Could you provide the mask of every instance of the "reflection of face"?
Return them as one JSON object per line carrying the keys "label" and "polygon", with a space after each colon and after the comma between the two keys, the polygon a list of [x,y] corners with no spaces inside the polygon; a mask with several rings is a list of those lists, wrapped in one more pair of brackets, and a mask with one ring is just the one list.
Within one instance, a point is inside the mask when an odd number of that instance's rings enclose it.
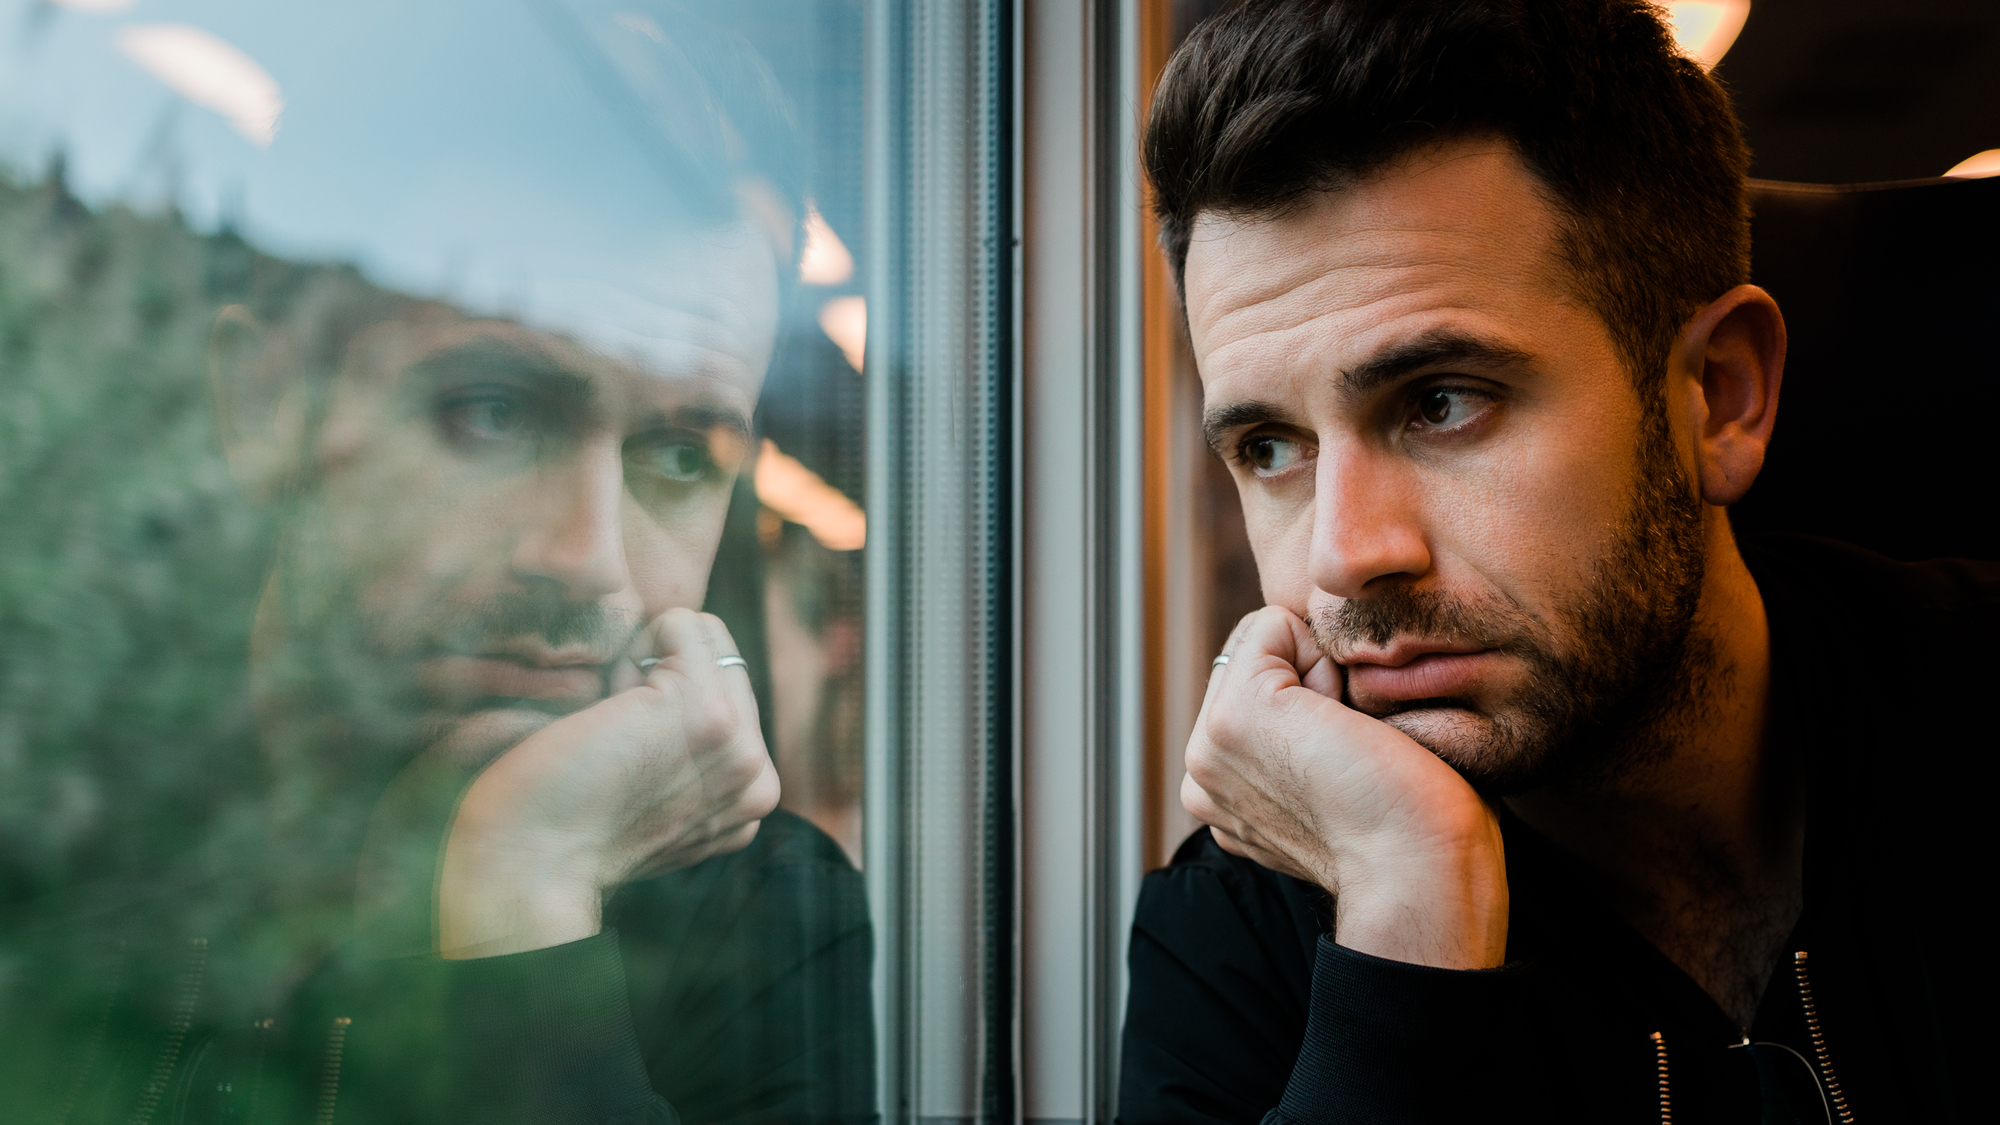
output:
{"label": "reflection of face", "polygon": [[1204,384],[1210,443],[1233,467],[1267,599],[1309,620],[1322,648],[1346,669],[1348,703],[1408,733],[1475,780],[1504,791],[1523,789],[1673,719],[1708,649],[1691,625],[1703,576],[1703,512],[1659,401],[1642,402],[1601,319],[1569,293],[1557,254],[1557,221],[1522,162],[1502,144],[1466,142],[1415,155],[1374,176],[1276,217],[1199,219],[1187,259],[1186,292],[1193,345]]}
{"label": "reflection of face", "polygon": [[688,283],[657,320],[676,326],[661,350],[686,358],[675,370],[644,369],[509,322],[471,319],[431,306],[365,329],[352,344],[316,435],[313,487],[290,534],[280,574],[290,631],[319,650],[315,658],[343,679],[388,686],[428,739],[461,740],[467,753],[488,753],[604,696],[637,629],[667,608],[700,606],[735,476],[748,452],[749,423],[775,331],[776,279],[773,255],[761,236],[696,242],[678,272]]}

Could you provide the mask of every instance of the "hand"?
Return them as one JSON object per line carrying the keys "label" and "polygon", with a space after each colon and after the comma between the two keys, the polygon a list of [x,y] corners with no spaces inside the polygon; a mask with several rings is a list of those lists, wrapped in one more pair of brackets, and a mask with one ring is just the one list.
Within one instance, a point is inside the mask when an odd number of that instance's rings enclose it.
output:
{"label": "hand", "polygon": [[742,669],[717,667],[717,658],[736,652],[725,626],[716,617],[674,609],[654,621],[634,644],[633,659],[654,654],[660,661],[641,677],[636,663],[628,663],[609,698],[543,728],[496,759],[468,789],[453,821],[439,874],[438,942],[445,957],[489,956],[556,945],[590,936],[600,930],[602,898],[609,890],[640,875],[683,867],[748,845],[780,795],[777,775],[763,742],[749,680]]}
{"label": "hand", "polygon": [[1224,850],[1323,886],[1336,899],[1335,941],[1348,948],[1395,960],[1451,968],[1493,967],[1504,961],[1508,904],[1501,835],[1493,810],[1454,769],[1395,728],[1341,704],[1342,670],[1321,653],[1306,624],[1286,609],[1267,607],[1243,619],[1230,640],[1230,662],[1215,669],[1187,751],[1182,800],[1189,813],[1210,826]]}

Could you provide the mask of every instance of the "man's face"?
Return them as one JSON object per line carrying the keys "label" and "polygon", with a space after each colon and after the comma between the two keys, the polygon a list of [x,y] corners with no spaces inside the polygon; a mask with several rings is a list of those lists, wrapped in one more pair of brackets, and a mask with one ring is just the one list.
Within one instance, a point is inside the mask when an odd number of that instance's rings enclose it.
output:
{"label": "man's face", "polygon": [[1192,234],[1185,285],[1193,348],[1204,384],[1207,435],[1236,478],[1267,601],[1299,613],[1346,675],[1346,702],[1401,729],[1478,782],[1512,792],[1577,768],[1682,705],[1701,638],[1689,632],[1703,577],[1703,512],[1662,404],[1642,401],[1601,318],[1578,299],[1558,255],[1558,223],[1528,169],[1503,142],[1462,142],[1414,154],[1365,180],[1270,218],[1200,217]]}
{"label": "man's face", "polygon": [[735,478],[749,453],[749,424],[775,332],[776,268],[768,240],[745,224],[690,241],[673,274],[684,281],[654,318],[673,334],[655,352],[681,357],[664,368],[595,353],[563,338],[503,321],[470,319],[432,305],[376,325],[354,339],[313,440],[309,489],[289,530],[273,590],[283,601],[289,645],[313,665],[312,680],[340,684],[341,707],[371,711],[369,724],[392,741],[448,742],[469,758],[488,755],[638,679],[625,651],[642,624],[671,607],[700,607]]}

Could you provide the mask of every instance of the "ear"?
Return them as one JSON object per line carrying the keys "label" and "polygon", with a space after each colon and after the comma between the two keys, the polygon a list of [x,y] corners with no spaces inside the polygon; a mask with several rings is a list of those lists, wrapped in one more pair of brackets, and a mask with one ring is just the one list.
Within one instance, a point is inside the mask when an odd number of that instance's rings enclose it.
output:
{"label": "ear", "polygon": [[281,337],[266,328],[242,304],[221,308],[212,328],[209,351],[210,387],[216,410],[218,429],[229,468],[239,487],[255,501],[268,501],[281,489],[297,465],[305,428],[303,392],[289,376],[290,364],[284,361]]}
{"label": "ear", "polygon": [[1785,323],[1776,302],[1762,288],[1744,284],[1728,291],[1697,314],[1684,329],[1676,356],[1676,368],[1688,377],[1693,406],[1694,432],[1702,498],[1711,505],[1728,506],[1744,496],[1760,470],[1774,428],[1787,341]]}

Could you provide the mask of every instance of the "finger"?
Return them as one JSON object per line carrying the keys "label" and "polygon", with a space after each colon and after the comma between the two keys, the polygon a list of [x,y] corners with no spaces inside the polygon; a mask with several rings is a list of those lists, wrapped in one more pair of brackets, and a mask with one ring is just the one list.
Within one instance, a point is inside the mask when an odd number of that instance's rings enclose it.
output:
{"label": "finger", "polygon": [[1320,654],[1309,630],[1298,617],[1282,607],[1268,606],[1247,617],[1239,629],[1231,664],[1242,675],[1253,676],[1277,672],[1292,680],[1298,680],[1306,666],[1301,645],[1315,657]]}
{"label": "finger", "polygon": [[1198,713],[1194,729],[1198,732],[1203,728],[1203,723],[1210,703],[1224,679],[1235,650],[1256,614],[1252,613],[1241,618],[1232,631],[1222,650],[1212,662],[1205,689],[1203,703]]}
{"label": "finger", "polygon": [[[759,711],[747,664],[733,664],[725,669],[718,664],[715,668],[719,687],[734,706],[744,734],[750,737],[760,751],[764,751],[759,720]],[[704,613],[697,617],[717,661],[727,656],[741,659],[741,653],[726,625],[719,617]]]}
{"label": "finger", "polygon": [[1222,850],[1232,855],[1244,856],[1243,844],[1225,831],[1211,826],[1211,836]]}
{"label": "finger", "polygon": [[1182,806],[1190,815],[1199,822],[1212,825],[1221,819],[1221,813],[1210,794],[1189,774],[1184,774],[1180,794]]}
{"label": "finger", "polygon": [[715,662],[717,654],[700,614],[685,608],[668,609],[655,619],[643,636],[649,647],[640,661],[647,684],[664,689],[673,687],[695,699],[705,698],[719,687],[720,677]]}

